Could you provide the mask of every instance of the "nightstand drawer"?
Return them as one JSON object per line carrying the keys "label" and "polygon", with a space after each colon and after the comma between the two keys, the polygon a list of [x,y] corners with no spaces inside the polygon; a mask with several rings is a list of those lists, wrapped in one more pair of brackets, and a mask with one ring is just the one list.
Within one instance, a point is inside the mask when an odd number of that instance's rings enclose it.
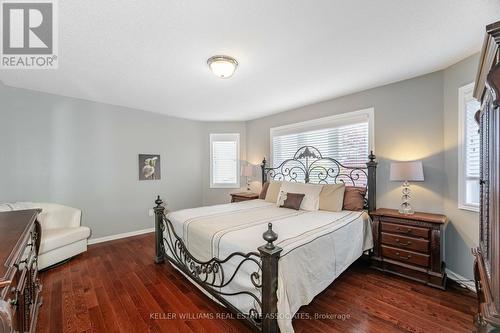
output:
{"label": "nightstand drawer", "polygon": [[414,252],[391,247],[382,245],[382,255],[386,257],[402,262],[416,265],[425,267],[429,267],[429,255],[426,255]]}
{"label": "nightstand drawer", "polygon": [[441,256],[441,236],[448,219],[443,215],[419,212],[409,215],[402,214],[394,209],[380,208],[370,213],[373,221],[374,243],[373,255],[371,257],[372,267],[384,271],[407,277],[444,290],[446,286],[446,279],[445,266]]}
{"label": "nightstand drawer", "polygon": [[428,254],[429,250],[429,241],[423,239],[413,238],[395,234],[391,234],[383,232],[381,234],[381,240],[382,244],[384,244],[403,249],[414,250],[412,251],[422,252]]}
{"label": "nightstand drawer", "polygon": [[427,239],[429,238],[429,229],[407,225],[390,223],[386,222],[383,219],[380,223],[381,227],[381,231],[390,233],[394,233],[406,235],[414,237],[419,237]]}

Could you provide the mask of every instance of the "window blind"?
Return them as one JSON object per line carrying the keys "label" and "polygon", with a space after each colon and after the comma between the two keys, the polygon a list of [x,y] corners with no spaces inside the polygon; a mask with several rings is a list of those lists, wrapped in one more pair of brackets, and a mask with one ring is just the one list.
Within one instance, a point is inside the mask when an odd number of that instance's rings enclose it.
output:
{"label": "window blind", "polygon": [[480,165],[480,157],[479,153],[480,143],[480,139],[478,131],[478,125],[474,118],[475,112],[480,109],[480,104],[471,97],[471,99],[467,101],[466,105],[465,124],[464,128],[465,132],[464,144],[465,164],[465,188],[466,190],[465,197],[466,204],[479,205],[479,187]]}
{"label": "window blind", "polygon": [[[360,116],[358,114],[352,117],[344,117],[340,120],[331,120],[327,122],[322,122],[320,126],[313,124],[309,126],[299,126],[294,130],[289,129],[272,131],[272,162],[274,167],[278,166],[284,161],[293,157],[295,153],[300,147],[308,145],[317,148],[324,157],[330,157],[335,159],[342,164],[346,166],[365,166],[368,158],[370,146],[369,123],[369,116],[367,114]],[[311,182],[315,182],[317,175],[314,171],[311,174]],[[326,167],[331,167],[331,163],[325,161],[320,164]],[[298,180],[303,181],[304,175],[299,173]],[[319,168],[316,173],[320,172]]]}
{"label": "window blind", "polygon": [[211,188],[226,187],[239,187],[239,134],[210,134],[211,156]]}
{"label": "window blind", "polygon": [[479,183],[480,169],[480,137],[478,131],[478,126],[474,118],[475,114],[480,107],[480,103],[474,99],[473,94],[474,84],[472,83],[459,88],[459,144],[458,169],[459,173],[458,186],[458,207],[464,209],[478,211],[479,205],[479,193],[480,187]]}
{"label": "window blind", "polygon": [[466,177],[468,178],[479,179],[480,165],[479,163],[480,161],[479,151],[480,139],[478,131],[478,125],[474,118],[475,114],[480,107],[480,103],[475,100],[469,100],[466,105],[465,133],[465,144],[466,166]]}
{"label": "window blind", "polygon": [[236,142],[224,141],[215,141],[212,143],[213,147],[213,182],[217,184],[232,184],[236,183],[237,173],[237,169]]}

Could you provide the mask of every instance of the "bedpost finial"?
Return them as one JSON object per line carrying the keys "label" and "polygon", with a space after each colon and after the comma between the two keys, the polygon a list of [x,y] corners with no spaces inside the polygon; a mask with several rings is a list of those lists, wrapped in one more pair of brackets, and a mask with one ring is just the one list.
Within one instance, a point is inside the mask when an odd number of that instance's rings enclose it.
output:
{"label": "bedpost finial", "polygon": [[370,161],[374,161],[376,158],[377,157],[373,154],[373,150],[371,150],[370,153],[370,155],[368,156],[370,160]]}
{"label": "bedpost finial", "polygon": [[265,156],[262,161],[262,166],[265,166],[267,162]]}
{"label": "bedpost finial", "polygon": [[272,229],[272,223],[269,223],[268,225],[268,229],[267,231],[263,233],[263,238],[267,243],[265,247],[267,249],[271,250],[275,248],[275,245],[272,243],[277,240],[278,236]]}
{"label": "bedpost finial", "polygon": [[156,200],[155,201],[155,205],[156,203],[157,207],[160,207],[163,203],[163,202],[159,195],[158,195]]}

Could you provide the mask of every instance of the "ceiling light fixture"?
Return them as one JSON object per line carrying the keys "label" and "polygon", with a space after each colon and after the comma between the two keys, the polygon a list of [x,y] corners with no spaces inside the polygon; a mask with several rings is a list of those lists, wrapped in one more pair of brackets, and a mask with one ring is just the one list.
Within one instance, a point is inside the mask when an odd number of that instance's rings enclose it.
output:
{"label": "ceiling light fixture", "polygon": [[211,56],[207,61],[207,63],[210,69],[214,74],[220,78],[226,79],[231,77],[234,73],[239,63],[233,58],[229,56],[221,55]]}

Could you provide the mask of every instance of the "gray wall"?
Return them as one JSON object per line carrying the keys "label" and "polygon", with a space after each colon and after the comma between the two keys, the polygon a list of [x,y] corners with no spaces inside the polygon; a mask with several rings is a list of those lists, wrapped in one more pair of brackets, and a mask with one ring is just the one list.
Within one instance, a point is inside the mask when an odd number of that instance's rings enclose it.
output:
{"label": "gray wall", "polygon": [[388,181],[390,161],[422,159],[424,167],[425,181],[412,184],[413,197],[412,203],[415,210],[445,214],[451,219],[445,231],[445,259],[449,270],[471,280],[473,260],[469,250],[478,244],[478,217],[476,213],[458,209],[457,176],[458,164],[457,132],[458,124],[458,88],[474,81],[480,55],[476,54],[445,70],[338,98],[315,104],[306,106],[247,122],[247,159],[252,163],[259,163],[265,155],[269,159],[270,142],[270,128],[312,119],[373,107],[375,111],[375,150],[379,163],[377,174],[377,207],[398,208],[400,197],[400,184]]}
{"label": "gray wall", "polygon": [[443,192],[444,202],[444,209],[451,222],[446,229],[446,262],[449,269],[469,279],[473,278],[472,270],[473,260],[470,249],[477,246],[479,238],[478,213],[465,210],[458,208],[458,88],[474,81],[479,60],[479,53],[448,68],[444,72],[444,144],[446,179],[445,187]]}
{"label": "gray wall", "polygon": [[[0,85],[0,201],[29,201],[54,202],[81,208],[83,212],[83,224],[92,228],[92,237],[99,237],[153,227],[153,219],[148,216],[148,208],[152,207],[155,196],[159,194],[168,199],[168,208],[173,209],[200,206],[203,202],[201,187],[203,176],[201,165],[205,163],[203,156],[204,144],[203,123],[168,117],[152,113],[8,87]],[[162,179],[158,181],[138,181],[138,153],[161,153]]]}
{"label": "gray wall", "polygon": [[445,180],[444,172],[443,135],[443,119],[442,115],[443,105],[443,72],[438,72],[423,76],[316,104],[307,106],[247,122],[247,158],[252,163],[258,163],[265,156],[269,159],[270,143],[269,145],[270,128],[311,119],[373,107],[375,111],[375,153],[379,162],[377,174],[377,201],[379,207],[398,208],[400,200],[400,183],[388,181],[390,162],[394,160],[406,160],[423,159],[425,178],[425,182],[413,184],[414,197],[413,201],[414,209],[435,212],[442,212],[443,202],[441,195]]}

